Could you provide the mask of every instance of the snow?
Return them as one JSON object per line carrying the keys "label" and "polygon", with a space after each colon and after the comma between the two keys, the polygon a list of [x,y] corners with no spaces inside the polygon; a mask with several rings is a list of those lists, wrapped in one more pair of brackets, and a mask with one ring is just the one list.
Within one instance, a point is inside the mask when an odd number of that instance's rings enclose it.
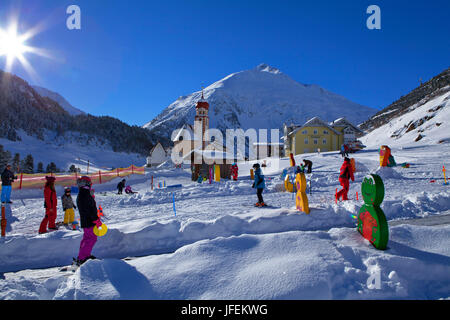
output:
{"label": "snow", "polygon": [[[351,155],[356,161],[355,182],[351,183],[348,201],[335,203],[334,198],[342,157],[336,152],[295,156],[296,163],[309,158],[313,163],[313,173],[306,176],[312,183],[312,194],[308,194],[311,211],[309,216],[296,210],[293,194],[282,191],[281,171],[289,165],[289,159],[267,159],[267,167],[262,168],[266,178],[267,189],[262,196],[271,207],[262,209],[252,207],[257,198],[248,173],[254,162],[239,164],[239,178],[237,182],[228,180],[201,184],[190,181],[190,168],[176,169],[168,163],[146,171],[146,176],[129,176],[127,183],[140,193],[131,196],[114,194],[117,179],[102,185],[95,185],[97,203],[103,207],[108,234],[98,239],[92,254],[102,259],[88,261],[72,274],[58,272],[57,267],[69,264],[78,251],[83,232],[61,229],[41,236],[36,233],[43,215],[42,190],[12,191],[13,206],[6,207],[10,230],[0,241],[0,299],[310,299],[433,299],[450,298],[450,226],[447,219],[430,226],[419,222],[429,217],[437,218],[450,215],[450,187],[443,185],[442,165],[449,167],[450,146],[444,144],[417,147],[413,149],[391,149],[397,163],[408,162],[412,167],[379,168],[378,148],[370,149]],[[356,231],[354,217],[364,202],[355,199],[365,175],[377,172],[382,175],[386,191],[382,207],[391,226],[388,250],[378,251]],[[151,188],[151,176],[155,186],[164,181],[166,186],[182,184],[181,188]],[[368,280],[379,274],[380,288],[373,288]],[[58,221],[63,215],[58,203]],[[416,224],[408,224],[408,219],[415,219]],[[175,197],[176,215],[172,209]],[[63,190],[57,189],[59,198]]]}
{"label": "snow", "polygon": [[[297,82],[276,68],[262,64],[255,68],[231,74],[207,87],[203,91],[204,96],[210,105],[209,111],[210,127],[225,131],[227,129],[282,129],[283,122],[301,124],[316,116],[326,121],[331,121],[341,117],[346,117],[350,122],[358,124],[364,121],[370,116],[376,113],[376,110],[350,101],[344,97],[326,90],[316,85],[305,85]],[[145,128],[169,137],[172,131],[180,128],[187,123],[191,123],[195,113],[195,107],[203,92],[199,91],[179,98],[165,109],[154,119],[143,126]]]}
{"label": "snow", "polygon": [[22,140],[16,141],[0,138],[0,145],[3,145],[5,150],[11,151],[12,158],[15,153],[19,153],[22,160],[29,154],[33,155],[35,171],[37,168],[37,163],[42,162],[45,170],[48,163],[54,162],[58,168],[64,171],[68,171],[69,167],[73,164],[80,169],[82,173],[87,172],[89,160],[89,172],[104,170],[109,170],[112,168],[125,168],[131,165],[141,166],[145,165],[146,161],[145,157],[137,154],[114,152],[109,145],[104,145],[95,139],[89,139],[85,136],[78,133],[68,133],[63,137],[55,138],[54,134],[47,131],[43,141],[33,137],[29,136],[19,129],[18,133]]}
{"label": "snow", "polygon": [[[374,147],[384,145],[388,145],[391,147],[404,148],[420,146],[425,146],[431,144],[450,143],[450,92],[447,87],[442,89],[443,93],[425,103],[419,103],[410,107],[410,111],[403,115],[395,118],[384,125],[372,131],[360,139],[363,144],[369,147]],[[417,127],[407,133],[408,126],[413,123],[417,123]],[[420,133],[423,137],[420,141],[415,141]],[[420,125],[421,120],[424,122]],[[430,117],[427,121],[427,117]]]}

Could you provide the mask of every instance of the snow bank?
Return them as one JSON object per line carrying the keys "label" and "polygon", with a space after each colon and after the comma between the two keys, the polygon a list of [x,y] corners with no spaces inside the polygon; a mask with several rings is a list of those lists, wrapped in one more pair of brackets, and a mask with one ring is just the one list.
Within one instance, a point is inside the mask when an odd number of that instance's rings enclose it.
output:
{"label": "snow bank", "polygon": [[[311,205],[311,213],[307,215],[296,210],[295,207],[274,209],[257,209],[237,215],[223,215],[218,218],[210,220],[201,220],[192,218],[182,221],[175,218],[160,222],[149,218],[110,224],[106,220],[109,230],[107,236],[99,238],[93,253],[96,256],[107,258],[123,258],[129,256],[139,256],[172,252],[181,247],[201,240],[222,237],[237,236],[243,234],[257,234],[298,231],[326,230],[339,227],[353,227],[357,224],[354,216],[358,214],[363,201],[347,201],[336,204],[324,203],[319,206]],[[77,252],[82,236],[81,232],[63,229],[43,235],[12,235],[0,240],[2,251],[0,258],[0,272],[16,271],[32,266],[36,268],[42,268],[69,264]],[[385,200],[381,206],[388,220],[423,217],[450,210],[450,193],[439,194],[423,192],[417,195],[412,195],[400,200]]]}
{"label": "snow bank", "polygon": [[[214,220],[206,221],[191,219],[184,223],[174,219],[162,223],[149,219],[143,219],[133,224],[123,223],[108,225],[108,236],[98,238],[93,254],[100,257],[107,257],[122,258],[128,256],[138,256],[171,252],[185,245],[204,239],[211,239],[222,236],[240,235],[245,233],[256,234],[288,231],[293,230],[308,230],[327,229],[337,226],[353,226],[354,222],[349,214],[343,214],[339,206],[332,206],[325,210],[312,208],[311,212],[308,216],[293,209],[278,209],[263,212],[259,215],[251,214],[239,216],[231,215],[225,215]],[[10,236],[2,241],[2,255],[0,255],[0,272],[14,271],[24,269],[31,265],[36,268],[42,268],[69,264],[77,250],[83,234],[77,231],[59,230],[47,234],[35,236]]]}
{"label": "snow bank", "polygon": [[381,180],[394,179],[403,179],[403,176],[397,171],[393,168],[391,167],[378,167],[378,169],[373,173],[378,175],[383,179]]}
{"label": "snow bank", "polygon": [[[391,228],[391,238],[387,251],[376,250],[353,228],[332,229],[328,231],[296,231],[272,234],[219,237],[212,240],[204,240],[185,246],[170,254],[144,257],[126,261],[114,259],[90,260],[78,269],[76,273],[68,277],[64,277],[49,269],[47,275],[29,272],[28,278],[23,277],[24,271],[17,274],[5,274],[5,280],[0,280],[0,299],[90,299],[94,300],[115,299],[356,299],[432,299],[449,298],[450,288],[450,227],[429,227],[402,225]],[[379,277],[379,283],[370,281]]]}

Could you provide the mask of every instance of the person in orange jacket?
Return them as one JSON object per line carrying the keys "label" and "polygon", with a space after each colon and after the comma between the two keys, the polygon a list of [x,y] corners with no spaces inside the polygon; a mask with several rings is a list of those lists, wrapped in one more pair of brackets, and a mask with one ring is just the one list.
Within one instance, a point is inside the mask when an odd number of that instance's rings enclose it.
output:
{"label": "person in orange jacket", "polygon": [[349,183],[350,179],[354,182],[354,177],[352,168],[350,160],[348,157],[344,157],[344,162],[340,168],[340,172],[339,181],[343,189],[339,191],[336,195],[337,200],[341,200],[340,199],[342,196],[343,200],[348,200]]}
{"label": "person in orange jacket", "polygon": [[46,177],[46,183],[44,189],[44,207],[46,210],[45,216],[40,225],[39,234],[48,233],[47,226],[49,230],[58,230],[55,223],[57,215],[57,199],[55,187],[54,183],[56,179],[53,177]]}

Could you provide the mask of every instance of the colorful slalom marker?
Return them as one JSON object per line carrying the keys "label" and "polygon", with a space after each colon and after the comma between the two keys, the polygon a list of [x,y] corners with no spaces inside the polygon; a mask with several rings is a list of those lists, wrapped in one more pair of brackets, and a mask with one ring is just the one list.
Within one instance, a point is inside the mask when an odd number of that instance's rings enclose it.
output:
{"label": "colorful slalom marker", "polygon": [[364,204],[359,211],[357,228],[361,235],[371,243],[376,248],[380,250],[386,250],[389,236],[388,224],[384,213],[380,206],[383,201],[385,193],[385,189],[381,177],[375,174],[371,174],[364,177],[361,188]]}
{"label": "colorful slalom marker", "polygon": [[443,167],[444,181],[444,185],[448,185],[449,184],[446,177],[446,170],[444,165]]}
{"label": "colorful slalom marker", "polygon": [[175,201],[175,197],[173,192],[172,196],[173,194],[173,208],[174,214],[176,217],[176,212]]}

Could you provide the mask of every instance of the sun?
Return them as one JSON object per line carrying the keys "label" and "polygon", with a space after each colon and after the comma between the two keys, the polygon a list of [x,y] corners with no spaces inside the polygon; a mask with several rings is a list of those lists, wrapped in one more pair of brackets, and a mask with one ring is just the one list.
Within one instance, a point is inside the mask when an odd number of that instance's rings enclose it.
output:
{"label": "sun", "polygon": [[9,59],[13,59],[20,58],[24,53],[28,51],[28,47],[27,47],[23,38],[17,34],[17,30],[14,30],[14,28],[10,28],[9,30],[5,31],[0,29],[0,55],[5,55]]}
{"label": "sun", "polygon": [[46,26],[44,24],[40,24],[31,29],[30,29],[20,35],[18,31],[18,20],[14,19],[7,29],[0,28],[0,59],[6,57],[5,71],[11,72],[15,61],[18,60],[33,80],[38,80],[38,76],[25,56],[32,53],[43,57],[52,58],[51,54],[46,50],[28,45],[27,42],[33,38],[38,33]]}

